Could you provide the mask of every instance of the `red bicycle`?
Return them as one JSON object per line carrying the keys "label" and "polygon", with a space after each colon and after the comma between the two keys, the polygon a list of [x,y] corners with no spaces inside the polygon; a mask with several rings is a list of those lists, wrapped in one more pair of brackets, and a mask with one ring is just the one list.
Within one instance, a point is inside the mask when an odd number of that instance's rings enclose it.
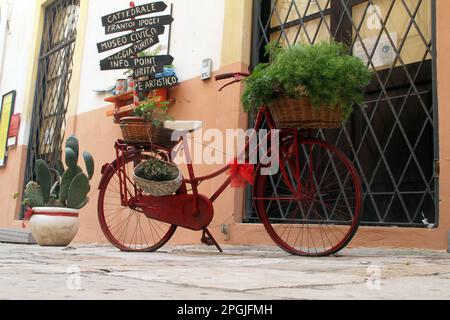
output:
{"label": "red bicycle", "polygon": [[[278,246],[290,254],[302,256],[327,256],[338,252],[350,242],[358,229],[361,215],[362,197],[360,177],[352,163],[342,151],[325,141],[309,138],[311,130],[283,129],[279,131],[280,139],[277,159],[280,170],[276,175],[266,175],[262,172],[268,167],[260,162],[254,168],[253,193],[254,207],[260,220],[271,238]],[[229,165],[209,175],[196,177],[192,163],[190,151],[186,139],[181,138],[179,142],[187,159],[188,176],[176,194],[162,197],[155,197],[147,195],[135,185],[131,177],[136,166],[152,157],[157,157],[166,161],[171,161],[171,149],[151,144],[143,145],[129,145],[119,139],[115,144],[116,158],[112,163],[104,165],[102,169],[103,176],[99,187],[98,214],[101,227],[108,240],[120,250],[131,252],[152,252],[157,250],[169,241],[178,227],[203,232],[202,242],[215,246],[222,252],[221,248],[208,229],[214,215],[214,203],[232,182],[232,176],[228,177],[212,196],[208,197],[199,193],[198,188],[203,181],[213,179],[230,171]],[[257,115],[255,125],[255,132],[259,132],[262,128],[275,129],[275,124],[267,107],[262,106]],[[240,73],[230,73],[217,76],[216,81],[234,77],[234,81],[222,87],[241,81],[248,74]],[[247,157],[254,151],[248,143],[245,149]],[[269,147],[267,155],[273,154]],[[190,131],[196,128],[183,128]],[[268,139],[272,131],[268,131]]]}

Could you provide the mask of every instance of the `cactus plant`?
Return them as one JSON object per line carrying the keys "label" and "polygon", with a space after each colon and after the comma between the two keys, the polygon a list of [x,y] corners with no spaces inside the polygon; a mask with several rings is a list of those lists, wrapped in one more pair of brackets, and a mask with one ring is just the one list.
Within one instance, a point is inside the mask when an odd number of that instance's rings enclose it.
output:
{"label": "cactus plant", "polygon": [[64,165],[62,161],[60,160],[59,160],[56,165],[56,166],[55,170],[57,171],[59,176],[62,177],[65,171]]}
{"label": "cactus plant", "polygon": [[73,180],[70,186],[68,195],[67,204],[68,207],[76,209],[80,208],[83,204],[90,190],[89,181],[88,177],[83,173],[79,173]]}
{"label": "cactus plant", "polygon": [[70,186],[72,182],[78,174],[82,172],[81,167],[80,169],[77,165],[74,169],[69,167],[65,172],[63,176],[62,176],[60,189],[59,198],[62,201],[66,201],[68,198]]}
{"label": "cactus plant", "polygon": [[78,161],[78,157],[76,152],[72,149],[68,147],[65,149],[66,157],[66,164],[69,169],[76,169]]}
{"label": "cactus plant", "polygon": [[76,159],[78,159],[79,155],[79,144],[78,139],[74,136],[72,136],[68,138],[66,142],[66,148],[72,149],[75,154]]}
{"label": "cactus plant", "polygon": [[83,157],[85,161],[86,168],[88,175],[89,180],[91,180],[94,174],[94,169],[95,167],[94,163],[94,159],[92,155],[88,152],[84,152],[83,155]]}
{"label": "cactus plant", "polygon": [[37,178],[37,182],[40,186],[44,202],[47,203],[50,199],[50,193],[52,186],[52,179],[51,175],[50,170],[46,162],[42,160],[37,160],[35,166],[35,174]]}
{"label": "cactus plant", "polygon": [[32,207],[41,207],[45,206],[45,203],[44,198],[42,194],[42,190],[40,186],[35,182],[29,182],[26,187],[25,193],[24,195],[26,200],[25,203]]}
{"label": "cactus plant", "polygon": [[[88,152],[83,153],[87,174],[84,174],[82,168],[78,166],[79,144],[78,140],[75,136],[71,136],[66,140],[65,158],[67,169],[66,171],[62,162],[58,162],[55,169],[49,168],[46,162],[42,160],[37,160],[35,164],[35,173],[37,181],[28,183],[24,195],[24,203],[31,207],[63,207],[75,209],[80,209],[87,205],[89,200],[87,196],[90,190],[89,182],[93,177],[95,168],[93,156]],[[54,177],[52,180],[52,172]]]}

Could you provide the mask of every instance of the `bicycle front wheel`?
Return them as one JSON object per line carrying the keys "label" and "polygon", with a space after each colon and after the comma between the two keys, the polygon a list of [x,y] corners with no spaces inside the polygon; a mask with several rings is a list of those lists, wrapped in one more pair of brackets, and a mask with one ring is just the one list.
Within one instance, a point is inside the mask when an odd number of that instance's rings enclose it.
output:
{"label": "bicycle front wheel", "polygon": [[[141,208],[137,207],[123,205],[121,199],[119,175],[117,165],[115,164],[108,168],[104,175],[103,182],[101,186],[98,201],[98,216],[100,225],[103,232],[106,237],[114,246],[123,251],[128,252],[154,252],[160,248],[169,241],[178,227],[160,222],[147,217]],[[127,177],[125,183],[128,197],[132,199],[143,192],[137,187],[132,179],[134,168],[142,162],[150,159],[149,155],[142,153],[133,153],[125,156],[125,169]],[[186,192],[183,187],[179,192]]]}
{"label": "bicycle front wheel", "polygon": [[315,257],[320,256],[326,256],[336,253],[345,247],[352,239],[358,228],[361,216],[362,196],[360,177],[348,157],[339,149],[323,141],[317,140],[307,140],[301,141],[297,148],[292,141],[280,147],[279,163],[281,170],[275,175],[264,175],[264,165],[258,165],[255,177],[254,196],[254,204],[258,214],[268,233],[275,243],[285,251],[294,255]]}

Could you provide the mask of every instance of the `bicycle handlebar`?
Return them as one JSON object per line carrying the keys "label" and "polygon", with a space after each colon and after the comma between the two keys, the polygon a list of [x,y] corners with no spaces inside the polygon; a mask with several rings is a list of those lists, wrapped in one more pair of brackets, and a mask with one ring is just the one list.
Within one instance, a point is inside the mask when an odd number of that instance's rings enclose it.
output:
{"label": "bicycle handlebar", "polygon": [[215,78],[216,81],[225,80],[225,79],[241,77],[248,77],[249,75],[250,74],[239,72],[236,72],[232,73],[228,73],[217,75]]}
{"label": "bicycle handlebar", "polygon": [[225,88],[233,84],[241,82],[243,79],[244,78],[249,76],[249,74],[240,72],[235,72],[237,73],[228,73],[217,75],[215,78],[216,81],[224,80],[229,78],[233,78],[234,80],[226,84],[219,89],[219,92],[223,90]]}
{"label": "bicycle handlebar", "polygon": [[235,73],[224,73],[226,74],[221,74],[216,76],[215,79],[217,81],[224,80],[229,78],[233,78],[235,77]]}

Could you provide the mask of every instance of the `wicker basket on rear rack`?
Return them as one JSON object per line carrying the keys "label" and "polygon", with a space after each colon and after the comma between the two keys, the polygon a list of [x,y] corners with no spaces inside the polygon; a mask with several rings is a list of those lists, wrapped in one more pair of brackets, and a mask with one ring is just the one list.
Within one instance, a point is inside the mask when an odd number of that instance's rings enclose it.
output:
{"label": "wicker basket on rear rack", "polygon": [[290,98],[286,96],[281,96],[277,99],[275,99],[269,107],[271,113],[276,125],[278,129],[289,128],[302,128],[306,129],[333,128],[338,128],[342,126],[341,109],[338,107],[333,107],[323,106],[319,108],[314,107],[308,97],[298,98]]}
{"label": "wicker basket on rear rack", "polygon": [[153,160],[159,161],[164,164],[176,168],[178,172],[178,176],[174,179],[170,181],[157,181],[147,180],[140,177],[135,174],[145,165],[145,162],[138,165],[134,170],[133,179],[137,186],[144,191],[144,192],[153,196],[166,196],[171,195],[178,191],[182,185],[183,181],[183,176],[179,169],[173,164],[154,158]]}

